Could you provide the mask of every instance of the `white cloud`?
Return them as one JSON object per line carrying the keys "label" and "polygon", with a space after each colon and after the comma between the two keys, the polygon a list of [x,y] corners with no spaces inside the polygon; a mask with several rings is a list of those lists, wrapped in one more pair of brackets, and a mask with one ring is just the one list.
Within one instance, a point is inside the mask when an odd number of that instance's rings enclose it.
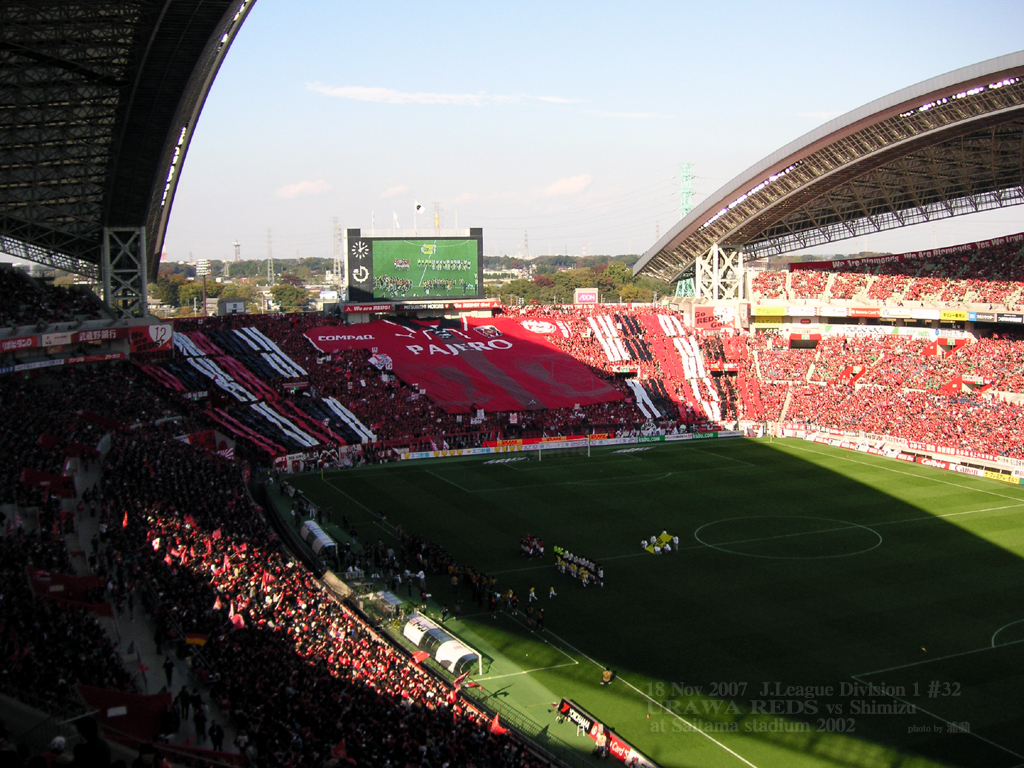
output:
{"label": "white cloud", "polygon": [[490,104],[528,101],[532,100],[558,104],[573,103],[579,100],[553,96],[507,95],[480,93],[464,93],[404,92],[389,88],[358,86],[328,86],[318,82],[306,83],[307,90],[334,97],[375,103],[474,106]]}
{"label": "white cloud", "polygon": [[330,189],[330,184],[323,179],[315,181],[306,180],[286,185],[278,189],[275,194],[276,198],[287,199],[318,194]]}
{"label": "white cloud", "polygon": [[542,195],[549,197],[556,196],[573,195],[577,194],[583,190],[590,184],[592,177],[588,174],[583,174],[574,177],[561,179],[553,183],[544,189]]}
{"label": "white cloud", "polygon": [[391,197],[400,194],[409,190],[409,187],[406,185],[401,185],[395,186],[389,188],[379,196],[383,199]]}
{"label": "white cloud", "polygon": [[581,101],[580,99],[570,99],[554,96],[540,96],[531,98],[541,101],[551,103],[562,104],[577,103]]}

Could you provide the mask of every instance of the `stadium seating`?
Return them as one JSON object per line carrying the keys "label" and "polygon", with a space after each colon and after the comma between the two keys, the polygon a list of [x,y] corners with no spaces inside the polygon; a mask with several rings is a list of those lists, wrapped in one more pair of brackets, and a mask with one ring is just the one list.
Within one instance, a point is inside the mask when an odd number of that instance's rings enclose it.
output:
{"label": "stadium seating", "polygon": [[[507,309],[509,317],[560,322],[566,331],[549,337],[556,346],[587,365],[626,396],[621,400],[576,408],[527,411],[512,425],[507,414],[487,413],[480,418],[444,412],[410,385],[374,366],[367,350],[319,353],[302,334],[326,321],[318,316],[239,316],[182,321],[182,351],[172,360],[53,370],[36,379],[0,377],[0,399],[19,414],[0,425],[9,458],[0,472],[0,502],[33,517],[31,527],[9,517],[0,545],[3,592],[0,652],[13,662],[3,683],[8,691],[27,695],[36,686],[52,692],[53,703],[76,682],[131,692],[133,679],[88,609],[35,600],[24,576],[26,567],[71,573],[63,535],[75,530],[75,517],[61,501],[64,478],[78,464],[103,460],[103,487],[77,504],[78,516],[95,510],[108,533],[91,562],[105,589],[88,598],[120,604],[142,583],[161,597],[153,612],[161,637],[177,644],[187,632],[207,635],[202,673],[216,698],[271,765],[314,765],[343,742],[345,757],[364,765],[440,763],[530,766],[543,764],[511,735],[494,735],[483,716],[450,696],[450,688],[410,663],[353,609],[338,603],[280,547],[242,480],[242,468],[269,464],[273,451],[317,451],[332,445],[359,446],[361,461],[384,459],[392,446],[418,450],[475,446],[498,436],[573,434],[588,430],[631,433],[657,422],[666,429],[732,420],[785,422],[899,437],[1024,459],[1024,407],[987,396],[994,392],[1024,393],[1024,339],[992,336],[957,345],[893,335],[826,336],[814,349],[791,349],[788,338],[772,332],[700,331],[683,326],[673,312],[660,307],[529,307]],[[799,279],[757,276],[764,293],[792,290],[795,298],[881,296],[898,301],[995,299],[1006,303],[1020,296],[1018,265],[999,262],[999,253],[981,255],[978,282],[952,259],[941,277],[921,266],[810,274]],[[395,559],[396,566],[455,573],[477,584],[473,597],[481,600],[488,578],[435,545],[411,535]],[[239,430],[233,459],[174,439],[216,427]],[[249,397],[241,400],[197,367],[198,359],[214,360]],[[359,563],[381,565],[386,554],[371,543]],[[199,406],[182,395],[214,389],[213,402]],[[108,433],[112,448],[102,460],[94,449]],[[61,641],[43,656],[43,637]],[[290,391],[301,380],[310,384],[303,392]],[[625,366],[635,385],[616,374]]]}
{"label": "stadium seating", "polygon": [[761,271],[750,282],[754,301],[770,299],[841,301],[858,301],[892,306],[913,305],[972,305],[977,307],[1019,310],[1024,303],[1024,259],[1020,242],[982,243],[970,250],[951,248],[937,254],[912,254],[892,260],[844,265],[836,264],[830,269],[796,269],[792,273]]}
{"label": "stadium seating", "polygon": [[25,325],[48,325],[57,322],[111,318],[110,314],[96,298],[71,290],[43,284],[29,277],[23,271],[3,265],[0,269],[0,294],[5,298],[0,309],[0,327],[15,327]]}

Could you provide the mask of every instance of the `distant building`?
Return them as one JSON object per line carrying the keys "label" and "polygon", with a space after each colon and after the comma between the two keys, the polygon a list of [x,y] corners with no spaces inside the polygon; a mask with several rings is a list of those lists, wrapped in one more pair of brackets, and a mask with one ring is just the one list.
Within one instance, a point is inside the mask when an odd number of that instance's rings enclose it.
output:
{"label": "distant building", "polygon": [[217,302],[216,314],[220,316],[239,314],[245,314],[246,311],[244,299],[236,298],[230,298],[226,299],[219,299]]}

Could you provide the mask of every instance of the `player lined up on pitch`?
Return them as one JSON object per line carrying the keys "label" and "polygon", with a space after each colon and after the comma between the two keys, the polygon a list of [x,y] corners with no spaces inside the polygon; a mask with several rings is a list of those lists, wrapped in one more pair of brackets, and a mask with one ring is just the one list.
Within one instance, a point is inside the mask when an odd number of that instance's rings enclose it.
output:
{"label": "player lined up on pitch", "polygon": [[678,536],[672,536],[663,530],[661,534],[657,536],[652,536],[649,541],[646,539],[641,539],[641,548],[655,555],[670,553],[679,549],[679,540]]}
{"label": "player lined up on pitch", "polygon": [[540,537],[527,534],[521,540],[521,555],[528,557],[543,557],[545,549],[544,541]]}
{"label": "player lined up on pitch", "polygon": [[603,566],[587,559],[576,555],[556,545],[554,551],[556,558],[556,566],[560,573],[567,574],[580,581],[585,588],[590,584],[595,584],[600,587],[604,587],[604,577]]}

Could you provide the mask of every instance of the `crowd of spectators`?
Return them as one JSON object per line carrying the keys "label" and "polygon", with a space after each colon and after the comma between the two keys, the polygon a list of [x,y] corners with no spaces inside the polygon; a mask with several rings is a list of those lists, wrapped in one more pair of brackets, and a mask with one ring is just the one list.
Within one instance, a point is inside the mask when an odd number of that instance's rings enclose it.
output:
{"label": "crowd of spectators", "polygon": [[1024,306],[1024,249],[1021,242],[1012,241],[971,247],[946,249],[938,253],[911,254],[886,260],[860,262],[847,265],[836,263],[829,269],[800,269],[789,272],[762,271],[752,279],[751,288],[754,299],[852,300],[859,299],[895,306],[909,304],[961,305],[965,303],[1017,310]]}
{"label": "crowd of spectators", "polygon": [[449,700],[450,688],[414,665],[351,610],[333,600],[307,570],[288,559],[245,491],[236,466],[183,445],[150,440],[146,435],[127,435],[118,437],[108,459],[104,497],[114,520],[126,515],[127,527],[117,529],[111,543],[126,558],[134,551],[159,597],[158,630],[168,639],[188,632],[210,636],[203,652],[211,694],[247,734],[264,765],[314,765],[344,739],[346,755],[360,765],[440,764],[490,760],[494,765],[537,765],[511,737],[491,735],[484,720],[462,702]]}
{"label": "crowd of spectators", "polygon": [[[197,672],[207,680],[212,695],[246,735],[253,764],[271,766],[315,766],[335,752],[354,766],[447,765],[536,766],[544,764],[510,734],[492,734],[487,717],[452,695],[448,685],[421,670],[354,613],[329,596],[311,574],[288,558],[248,495],[237,464],[174,439],[164,430],[153,426],[115,432],[103,468],[103,486],[84,495],[77,514],[98,515],[103,541],[94,546],[90,561],[114,603],[129,600],[144,585],[156,598],[153,608],[158,646],[181,649],[185,633],[199,633],[208,637]],[[131,692],[134,686],[114,644],[90,614],[75,608],[34,598],[24,574],[27,566],[72,573],[63,538],[45,527],[30,536],[11,521],[0,543],[0,567],[4,585],[0,607],[0,650],[9,661],[0,680],[7,690],[41,690],[58,702],[78,683]],[[468,582],[483,575],[445,559],[438,547],[410,538],[406,551],[410,558],[453,569]],[[32,387],[51,392],[65,384],[62,373],[24,383],[19,394],[48,413],[66,416],[70,404],[54,397],[46,406],[33,400]],[[131,381],[104,382],[124,399]],[[34,421],[20,424],[25,435],[35,432]]]}
{"label": "crowd of spectators", "polygon": [[[0,652],[11,661],[0,680],[9,689],[39,688],[59,696],[77,682],[130,692],[133,680],[92,613],[35,599],[23,576],[26,566],[71,572],[62,534],[74,525],[50,490],[21,483],[22,468],[61,476],[71,453],[80,461],[100,461],[88,448],[110,433],[112,447],[103,461],[103,485],[81,497],[76,514],[98,515],[104,536],[89,561],[115,605],[129,601],[143,585],[152,596],[158,643],[177,650],[188,632],[208,637],[195,668],[249,742],[255,763],[270,766],[315,765],[335,751],[357,765],[449,765],[533,766],[541,763],[512,736],[491,733],[486,718],[405,657],[354,610],[334,600],[311,574],[288,557],[243,485],[240,464],[172,438],[206,427],[200,407],[175,399],[128,363],[54,371],[32,379],[0,378],[0,403],[19,418],[5,420],[2,435],[10,459],[0,473],[2,502],[34,513],[32,534],[11,523],[0,541],[0,568],[5,586],[0,604]],[[619,310],[624,333],[644,342],[652,357],[635,361],[640,377],[663,382],[681,406],[678,421],[699,422],[693,403],[714,396],[729,419],[785,420],[900,437],[1024,458],[1020,428],[1024,407],[942,387],[957,377],[976,376],[1004,391],[1024,392],[1024,340],[992,337],[955,345],[896,335],[828,337],[814,349],[793,349],[781,334],[677,329],[698,346],[704,365],[736,368],[710,378],[711,384],[686,378],[676,340],[657,317],[662,308]],[[570,433],[607,426],[634,430],[644,418],[630,398],[580,409],[551,409],[520,414],[519,425],[508,425],[507,414],[487,414],[475,425],[443,411],[403,382],[370,364],[368,351],[338,352],[329,358],[312,349],[301,333],[325,319],[313,316],[267,316],[191,322],[198,328],[256,326],[308,371],[316,394],[336,396],[384,440],[478,442],[499,434]],[[494,579],[456,560],[442,547],[402,532],[397,554],[378,542],[363,554],[395,576],[423,571],[443,574],[479,604],[496,589]],[[585,360],[601,352],[587,333],[589,310],[529,307],[515,314],[558,319],[572,329],[565,349]],[[598,359],[592,365],[626,396],[632,392]],[[856,366],[864,369],[856,381],[841,374]]]}
{"label": "crowd of spectators", "polygon": [[787,272],[765,270],[757,273],[751,282],[751,289],[754,295],[761,299],[775,299],[787,297]]}
{"label": "crowd of spectators", "polygon": [[18,695],[29,694],[33,700],[55,707],[64,707],[74,685],[81,684],[123,691],[134,691],[133,680],[120,661],[118,649],[91,612],[84,608],[39,597],[31,588],[26,569],[31,568],[63,574],[74,574],[73,569],[62,539],[46,530],[26,531],[24,527],[13,526],[0,539],[0,577],[3,587],[0,603],[0,655],[5,660],[0,680],[0,689]]}
{"label": "crowd of spectators", "polygon": [[96,298],[64,288],[37,282],[15,268],[0,267],[0,294],[5,298],[0,310],[0,327],[15,327],[27,325],[47,325],[58,322],[109,318]]}

